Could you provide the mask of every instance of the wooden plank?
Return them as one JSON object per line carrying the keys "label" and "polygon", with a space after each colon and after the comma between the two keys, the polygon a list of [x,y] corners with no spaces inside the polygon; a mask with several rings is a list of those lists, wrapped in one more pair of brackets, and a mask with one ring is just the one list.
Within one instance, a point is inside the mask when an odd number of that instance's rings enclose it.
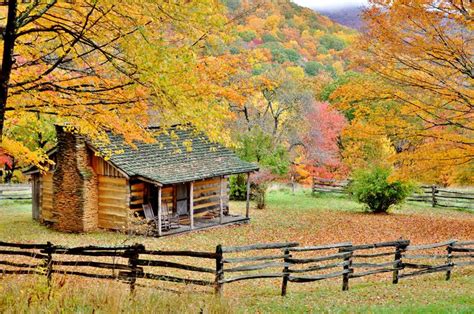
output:
{"label": "wooden plank", "polygon": [[87,267],[91,267],[104,269],[117,270],[131,270],[131,267],[127,265],[123,264],[111,263],[102,262],[88,261],[60,261],[55,260],[51,261],[52,265],[61,266]]}
{"label": "wooden plank", "polygon": [[348,247],[352,246],[352,243],[350,242],[345,242],[343,243],[329,244],[325,245],[315,246],[299,247],[289,248],[289,251],[299,252],[308,251],[313,251],[322,250],[339,248],[344,247]]}
{"label": "wooden plank", "polygon": [[371,244],[354,245],[348,250],[362,250],[380,248],[409,245],[409,241],[407,240],[400,240],[398,241],[392,241],[375,243]]}
{"label": "wooden plank", "polygon": [[448,264],[446,265],[442,265],[430,268],[431,269],[426,269],[418,271],[415,271],[410,273],[406,273],[399,275],[399,278],[411,277],[414,276],[421,275],[438,272],[443,272],[448,270],[452,270],[453,266],[453,265]]}
{"label": "wooden plank", "polygon": [[405,250],[408,251],[419,250],[423,250],[437,248],[445,246],[451,245],[457,241],[455,240],[451,240],[447,241],[438,243],[422,245],[413,245],[407,246]]}
{"label": "wooden plank", "polygon": [[267,263],[254,264],[250,265],[238,266],[233,268],[225,269],[225,272],[236,272],[251,271],[269,268],[280,267],[286,267],[290,265],[291,264],[280,262],[269,262]]}
{"label": "wooden plank", "polygon": [[218,282],[222,284],[224,283],[228,283],[245,280],[259,279],[274,278],[279,278],[283,277],[284,274],[282,273],[270,273],[266,274],[256,274],[241,276],[225,279]]}
{"label": "wooden plank", "polygon": [[343,275],[351,272],[351,270],[345,270],[337,272],[322,275],[314,276],[289,276],[289,278],[288,278],[290,282],[300,282],[298,283],[310,282],[328,279],[339,277]]}
{"label": "wooden plank", "polygon": [[445,259],[446,257],[446,255],[427,254],[423,255],[416,255],[406,254],[402,254],[402,257],[405,259]]}
{"label": "wooden plank", "polygon": [[336,253],[331,255],[318,257],[312,258],[291,258],[287,259],[287,262],[295,264],[304,264],[309,263],[318,262],[348,257],[352,255],[352,253],[350,252],[345,252],[341,253]]}
{"label": "wooden plank", "polygon": [[282,259],[288,256],[284,255],[271,255],[269,256],[254,256],[250,257],[234,258],[227,258],[223,259],[223,262],[226,263],[238,263],[256,261],[269,260]]}
{"label": "wooden plank", "polygon": [[200,209],[210,207],[218,206],[219,204],[219,202],[215,201],[217,202],[210,202],[202,204],[201,204],[194,206],[195,211],[196,209]]}
{"label": "wooden plank", "polygon": [[214,178],[201,181],[195,181],[194,183],[196,187],[198,187],[204,185],[211,184],[215,184],[219,183],[219,177]]}
{"label": "wooden plank", "polygon": [[324,265],[316,265],[301,269],[289,269],[288,271],[291,273],[302,273],[315,271],[320,270],[330,269],[333,268],[346,266],[350,264],[349,261],[345,261],[341,262]]}
{"label": "wooden plank", "polygon": [[353,254],[353,258],[369,258],[378,257],[394,255],[396,253],[394,252],[382,252],[382,253],[364,254]]}
{"label": "wooden plank", "polygon": [[[210,286],[214,284],[214,283],[210,281],[193,279],[183,278],[172,276],[147,273],[139,273],[138,275],[137,273],[137,278],[143,278],[147,279],[163,281],[181,283],[187,284],[191,284],[203,286]],[[118,275],[122,275],[126,273],[121,273]]]}
{"label": "wooden plank", "polygon": [[[349,277],[350,278],[357,278],[371,275],[376,274],[388,272],[392,272],[396,270],[400,270],[404,268],[402,267],[395,267],[393,268],[379,269],[367,271],[366,272],[354,273],[350,274]],[[400,275],[399,278],[401,277]]]}
{"label": "wooden plank", "polygon": [[124,178],[118,178],[99,175],[98,178],[98,182],[101,183],[109,183],[115,185],[127,185],[127,180]]}
{"label": "wooden plank", "polygon": [[295,242],[286,242],[284,243],[280,243],[258,244],[244,246],[224,247],[222,249],[224,253],[228,253],[239,252],[254,250],[276,249],[279,249],[293,247],[298,246],[299,244]]}
{"label": "wooden plank", "polygon": [[402,260],[397,260],[393,261],[384,263],[352,263],[351,267],[352,266],[354,268],[374,268],[390,266],[394,266],[394,264],[396,265]]}
{"label": "wooden plank", "polygon": [[185,270],[190,271],[208,273],[214,274],[215,270],[210,268],[194,266],[185,264],[166,261],[152,260],[139,259],[138,261],[137,259],[137,265],[144,266],[152,266],[159,267],[172,268]]}
{"label": "wooden plank", "polygon": [[200,258],[215,259],[217,254],[209,252],[187,251],[172,251],[152,250],[146,250],[142,252],[140,252],[141,256],[143,255],[162,256],[180,256],[193,257]]}

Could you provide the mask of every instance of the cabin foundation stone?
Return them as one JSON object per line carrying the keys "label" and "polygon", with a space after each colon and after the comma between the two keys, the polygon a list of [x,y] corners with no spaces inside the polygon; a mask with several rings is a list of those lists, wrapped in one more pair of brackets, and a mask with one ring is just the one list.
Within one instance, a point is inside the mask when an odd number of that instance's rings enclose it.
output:
{"label": "cabin foundation stone", "polygon": [[98,226],[98,178],[89,162],[89,157],[87,145],[85,139],[81,136],[65,130],[61,125],[56,127],[58,143],[57,165],[53,175],[53,215],[56,218],[53,227],[59,231],[70,232],[86,232],[95,230]]}

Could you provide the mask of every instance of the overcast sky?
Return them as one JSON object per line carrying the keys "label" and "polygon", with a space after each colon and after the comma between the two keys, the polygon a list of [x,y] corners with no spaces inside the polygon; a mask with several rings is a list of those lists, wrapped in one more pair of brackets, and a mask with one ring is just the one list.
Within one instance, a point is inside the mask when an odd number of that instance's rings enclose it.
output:
{"label": "overcast sky", "polygon": [[302,6],[306,6],[306,7],[318,9],[333,8],[343,7],[345,6],[362,5],[367,4],[368,0],[294,0],[292,1]]}

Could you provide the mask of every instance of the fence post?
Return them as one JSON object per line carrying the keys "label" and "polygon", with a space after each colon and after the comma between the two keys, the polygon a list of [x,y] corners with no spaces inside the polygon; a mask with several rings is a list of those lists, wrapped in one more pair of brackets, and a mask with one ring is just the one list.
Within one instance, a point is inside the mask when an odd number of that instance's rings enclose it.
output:
{"label": "fence post", "polygon": [[131,269],[130,274],[130,294],[134,294],[136,282],[136,280],[138,273],[138,269],[137,265],[138,265],[139,254],[141,250],[144,250],[144,246],[141,244],[136,244],[132,246],[128,250],[127,254],[129,258],[128,265]]}
{"label": "fence post", "polygon": [[[452,265],[452,247],[453,243],[452,243],[447,246],[447,263],[448,265]],[[450,280],[451,276],[451,269],[448,269],[446,273],[446,279],[447,281]]]}
{"label": "fence post", "polygon": [[432,201],[432,207],[435,207],[437,203],[436,197],[436,193],[438,192],[436,185],[432,185],[431,187]]}
{"label": "fence post", "polygon": [[341,253],[350,253],[348,256],[344,257],[344,261],[343,270],[344,271],[342,279],[342,290],[345,291],[349,290],[349,277],[351,268],[353,251],[351,248],[340,248],[339,251]]}
{"label": "fence post", "polygon": [[399,280],[399,270],[403,265],[401,258],[402,260],[402,254],[405,249],[409,244],[409,241],[408,243],[404,242],[399,242],[396,246],[394,258],[394,265],[393,278],[392,283],[394,284],[398,284]]}
{"label": "fence post", "polygon": [[52,286],[51,285],[52,273],[53,270],[52,265],[52,257],[53,247],[52,243],[48,241],[47,243],[46,254],[47,252],[47,257],[45,261],[46,265],[46,274],[48,287]]}
{"label": "fence post", "polygon": [[223,283],[220,281],[224,279],[223,259],[223,255],[222,246],[220,244],[216,246],[216,263],[215,284],[215,293],[220,295],[221,294],[222,294],[223,287]]}
{"label": "fence post", "polygon": [[289,260],[287,259],[291,258],[290,252],[288,248],[287,247],[284,251],[284,264],[283,272],[282,287],[281,296],[286,296],[287,291],[287,287],[289,278]]}

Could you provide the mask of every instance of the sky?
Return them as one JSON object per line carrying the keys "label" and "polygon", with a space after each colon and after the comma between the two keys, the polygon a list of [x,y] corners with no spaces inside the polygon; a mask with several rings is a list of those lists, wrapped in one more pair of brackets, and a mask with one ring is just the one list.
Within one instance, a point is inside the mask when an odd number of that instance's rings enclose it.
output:
{"label": "sky", "polygon": [[302,6],[318,9],[335,8],[343,7],[345,6],[362,5],[367,4],[368,0],[294,0],[292,1]]}

